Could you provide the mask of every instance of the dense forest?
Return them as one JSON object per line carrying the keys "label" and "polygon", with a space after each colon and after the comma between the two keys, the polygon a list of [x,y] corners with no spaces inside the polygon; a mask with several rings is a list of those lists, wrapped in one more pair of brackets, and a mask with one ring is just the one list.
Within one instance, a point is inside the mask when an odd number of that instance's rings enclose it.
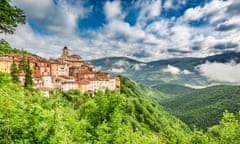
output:
{"label": "dense forest", "polygon": [[0,72],[0,130],[0,143],[153,143],[229,143],[240,143],[239,130],[240,126],[239,121],[240,117],[240,113],[235,115],[231,113],[225,112],[224,117],[218,125],[209,128],[207,132],[197,131],[199,130],[190,131],[188,127],[182,122],[166,112],[160,107],[141,96],[133,89],[129,85],[134,86],[134,83],[126,78],[121,77],[122,80],[121,93],[116,91],[96,92],[92,97],[87,94],[81,94],[78,90],[73,90],[66,92],[51,91],[50,96],[46,98],[39,90],[29,87],[23,88],[12,82],[9,75]]}
{"label": "dense forest", "polygon": [[240,87],[238,86],[227,86],[222,85],[218,86],[215,86],[197,90],[191,93],[174,96],[168,98],[160,101],[160,104],[165,107],[168,111],[174,115],[179,118],[191,127],[192,130],[195,127],[202,129],[207,130],[207,128],[213,125],[217,124],[222,117],[222,113],[226,110],[230,112],[236,113],[239,111],[240,107]]}

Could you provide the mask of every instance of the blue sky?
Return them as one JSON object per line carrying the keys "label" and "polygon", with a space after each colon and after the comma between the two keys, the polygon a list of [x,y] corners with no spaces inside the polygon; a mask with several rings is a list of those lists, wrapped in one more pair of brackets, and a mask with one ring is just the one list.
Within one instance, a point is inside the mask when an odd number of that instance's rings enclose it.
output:
{"label": "blue sky", "polygon": [[27,21],[26,25],[19,26],[14,35],[0,35],[10,42],[13,47],[22,48],[45,57],[59,57],[62,49],[66,45],[69,47],[72,53],[81,55],[85,59],[92,59],[110,56],[126,56],[144,61],[149,61],[177,57],[200,57],[217,54],[230,51],[240,51],[240,0],[158,0],[63,0],[46,0],[42,1],[28,0],[12,0],[13,4],[24,10],[27,17]]}

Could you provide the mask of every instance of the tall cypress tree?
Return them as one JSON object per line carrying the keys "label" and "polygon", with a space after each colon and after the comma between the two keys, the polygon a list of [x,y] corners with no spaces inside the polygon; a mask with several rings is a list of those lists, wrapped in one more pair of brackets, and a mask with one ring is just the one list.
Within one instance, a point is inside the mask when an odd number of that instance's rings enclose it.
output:
{"label": "tall cypress tree", "polygon": [[19,66],[19,70],[20,72],[24,71],[25,73],[27,66],[27,61],[25,57],[25,55],[23,55],[23,57],[20,61]]}
{"label": "tall cypress tree", "polygon": [[24,85],[25,87],[30,86],[32,86],[33,82],[32,77],[32,71],[30,67],[30,62],[31,61],[27,60],[27,65],[25,69],[25,80]]}
{"label": "tall cypress tree", "polygon": [[13,62],[10,69],[11,70],[10,74],[13,82],[18,83],[20,82],[19,77],[19,71],[15,62],[14,60]]}

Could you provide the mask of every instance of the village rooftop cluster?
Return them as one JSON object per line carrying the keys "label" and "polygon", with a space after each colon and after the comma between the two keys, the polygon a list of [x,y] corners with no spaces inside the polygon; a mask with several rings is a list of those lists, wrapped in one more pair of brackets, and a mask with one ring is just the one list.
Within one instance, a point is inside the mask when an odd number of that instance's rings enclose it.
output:
{"label": "village rooftop cluster", "polygon": [[[93,92],[99,90],[105,91],[106,89],[113,90],[119,90],[120,86],[120,82],[119,77],[115,77],[111,76],[108,72],[104,71],[96,70],[93,64],[89,62],[84,62],[82,58],[78,55],[69,55],[69,50],[67,46],[65,46],[62,51],[62,55],[57,59],[46,59],[28,54],[14,54],[4,55],[0,57],[0,71],[10,73],[10,69],[14,60],[19,65],[20,60],[24,58],[28,59],[30,62],[30,66],[32,71],[33,83],[33,87],[38,88],[44,91],[47,91],[51,89],[56,89],[62,91],[67,91],[71,89],[77,89],[83,93],[88,92],[88,93]],[[24,74],[20,72],[20,79],[22,86],[24,83]]]}

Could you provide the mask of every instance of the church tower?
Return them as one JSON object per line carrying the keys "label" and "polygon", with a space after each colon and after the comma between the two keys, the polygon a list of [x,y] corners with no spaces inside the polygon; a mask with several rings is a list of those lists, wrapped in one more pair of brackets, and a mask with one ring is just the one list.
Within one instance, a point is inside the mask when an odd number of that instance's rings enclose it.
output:
{"label": "church tower", "polygon": [[69,50],[66,45],[63,49],[62,54],[61,58],[62,57],[64,59],[66,59],[67,58],[69,53]]}

